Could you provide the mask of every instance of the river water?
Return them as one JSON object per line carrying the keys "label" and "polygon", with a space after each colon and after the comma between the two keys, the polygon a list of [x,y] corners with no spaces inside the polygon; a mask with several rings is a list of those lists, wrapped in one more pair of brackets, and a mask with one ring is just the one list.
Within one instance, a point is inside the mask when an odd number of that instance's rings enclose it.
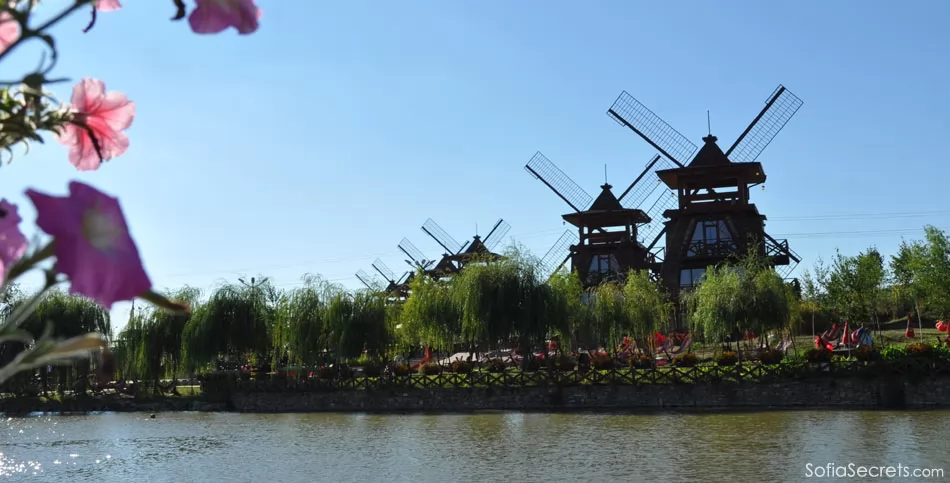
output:
{"label": "river water", "polygon": [[[950,481],[950,454],[946,440],[950,433],[950,412],[862,412],[800,411],[716,414],[664,414],[650,415],[491,413],[468,415],[425,415],[160,413],[152,420],[148,414],[102,414],[79,416],[39,416],[4,419],[0,434],[0,481],[122,482],[381,482],[634,481],[689,482],[854,481],[862,479],[814,478],[831,463],[857,474],[858,465],[945,469],[945,477],[928,481]],[[863,481],[892,481],[880,478]]]}

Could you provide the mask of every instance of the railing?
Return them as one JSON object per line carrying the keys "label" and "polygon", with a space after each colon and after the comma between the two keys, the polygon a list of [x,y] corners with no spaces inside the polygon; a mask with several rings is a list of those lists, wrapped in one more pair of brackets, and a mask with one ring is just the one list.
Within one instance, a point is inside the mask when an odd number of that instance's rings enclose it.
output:
{"label": "railing", "polygon": [[720,240],[712,243],[708,243],[700,240],[689,244],[687,248],[687,256],[693,258],[723,258],[737,253],[737,244],[731,240]]}
{"label": "railing", "polygon": [[768,239],[766,239],[765,245],[766,257],[785,256],[789,256],[791,252],[789,246],[788,241],[784,239],[772,241]]}
{"label": "railing", "polygon": [[950,376],[950,362],[925,358],[909,358],[898,361],[882,362],[837,361],[824,363],[788,362],[768,365],[755,362],[745,362],[731,366],[708,364],[686,367],[666,366],[641,369],[624,368],[559,371],[553,370],[524,371],[509,369],[503,372],[476,371],[465,373],[441,372],[437,374],[412,374],[375,377],[347,377],[325,378],[311,377],[298,379],[274,375],[266,379],[241,379],[235,376],[207,378],[201,382],[202,392],[209,395],[236,392],[280,392],[347,391],[400,389],[521,388],[547,386],[570,387],[575,386],[669,384],[763,383],[812,379],[864,377],[905,377],[912,378]]}

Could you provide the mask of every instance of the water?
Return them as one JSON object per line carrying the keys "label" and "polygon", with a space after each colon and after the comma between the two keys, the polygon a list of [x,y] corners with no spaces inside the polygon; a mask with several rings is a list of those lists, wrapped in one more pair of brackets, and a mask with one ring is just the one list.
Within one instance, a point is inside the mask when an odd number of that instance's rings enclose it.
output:
{"label": "water", "polygon": [[[313,414],[261,415],[217,413],[159,413],[154,420],[147,414],[103,414],[83,416],[42,416],[4,419],[0,433],[0,481],[132,482],[289,482],[568,481],[806,481],[806,464],[908,465],[918,468],[944,468],[946,477],[929,481],[950,481],[950,465],[945,440],[950,431],[950,412],[853,412],[801,411],[756,413],[635,415],[494,413],[470,415],[347,415]],[[844,481],[825,478],[817,481]]]}

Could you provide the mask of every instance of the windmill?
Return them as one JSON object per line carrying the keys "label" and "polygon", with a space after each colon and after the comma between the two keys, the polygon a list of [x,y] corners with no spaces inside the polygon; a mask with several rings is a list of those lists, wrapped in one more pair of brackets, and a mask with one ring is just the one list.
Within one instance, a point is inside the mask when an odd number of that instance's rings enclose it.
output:
{"label": "windmill", "polygon": [[382,284],[381,284],[377,278],[372,276],[366,272],[362,268],[355,273],[358,280],[368,289],[376,291],[376,290],[380,290]]}
{"label": "windmill", "polygon": [[441,276],[446,276],[457,272],[474,259],[487,257],[496,258],[501,256],[492,251],[510,230],[510,225],[502,219],[498,220],[483,240],[480,235],[476,234],[471,241],[462,244],[457,241],[436,222],[431,217],[425,221],[421,228],[424,232],[436,241],[445,251],[443,257],[431,270]]}
{"label": "windmill", "polygon": [[537,152],[525,166],[525,170],[544,184],[566,203],[573,211],[561,217],[577,228],[577,235],[569,232],[564,233],[541,260],[541,269],[548,277],[570,259],[572,270],[577,272],[585,286],[595,285],[606,279],[621,277],[632,269],[649,269],[654,262],[645,246],[638,239],[638,227],[649,223],[652,217],[641,209],[631,206],[634,200],[644,193],[634,190],[639,180],[635,180],[618,198],[611,191],[612,186],[607,183],[601,186],[601,194],[595,199],[585,191],[541,153]]}
{"label": "windmill", "polygon": [[401,298],[405,298],[408,293],[407,281],[412,273],[408,271],[404,273],[397,279],[394,272],[390,269],[378,258],[371,265],[383,278],[388,284],[385,288],[386,292]]}
{"label": "windmill", "polygon": [[648,249],[652,250],[662,236],[666,236],[665,252],[662,258],[661,277],[673,295],[696,284],[705,272],[706,267],[734,259],[752,249],[767,257],[786,278],[801,259],[789,248],[787,240],[775,240],[764,231],[765,218],[749,200],[749,188],[765,182],[766,177],[758,157],[804,102],[781,85],[767,98],[765,106],[725,153],[716,144],[717,138],[710,134],[703,138],[704,144],[701,150],[624,90],[608,111],[608,115],[620,124],[632,130],[660,153],[647,167],[632,186],[633,190],[655,192],[660,183],[665,184],[654,202],[665,206],[663,214],[667,220],[649,243]]}

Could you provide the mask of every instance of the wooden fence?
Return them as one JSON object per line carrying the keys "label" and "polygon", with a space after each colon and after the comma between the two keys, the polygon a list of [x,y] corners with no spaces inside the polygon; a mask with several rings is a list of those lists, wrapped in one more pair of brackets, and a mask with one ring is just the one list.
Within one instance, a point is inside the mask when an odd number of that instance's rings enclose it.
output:
{"label": "wooden fence", "polygon": [[478,370],[467,373],[454,373],[446,371],[436,374],[385,375],[378,377],[297,377],[293,374],[272,374],[264,378],[241,377],[235,373],[216,373],[205,376],[201,383],[203,393],[238,392],[283,392],[414,389],[515,388],[545,386],[582,386],[674,384],[764,383],[781,381],[863,377],[867,378],[892,377],[907,379],[950,376],[950,361],[916,358],[908,358],[897,361],[879,361],[871,362],[839,361],[824,363],[787,362],[779,364],[744,363],[732,366],[702,365],[691,367],[657,367],[642,369],[618,369],[577,371],[523,371],[509,369],[503,372],[490,372]]}

